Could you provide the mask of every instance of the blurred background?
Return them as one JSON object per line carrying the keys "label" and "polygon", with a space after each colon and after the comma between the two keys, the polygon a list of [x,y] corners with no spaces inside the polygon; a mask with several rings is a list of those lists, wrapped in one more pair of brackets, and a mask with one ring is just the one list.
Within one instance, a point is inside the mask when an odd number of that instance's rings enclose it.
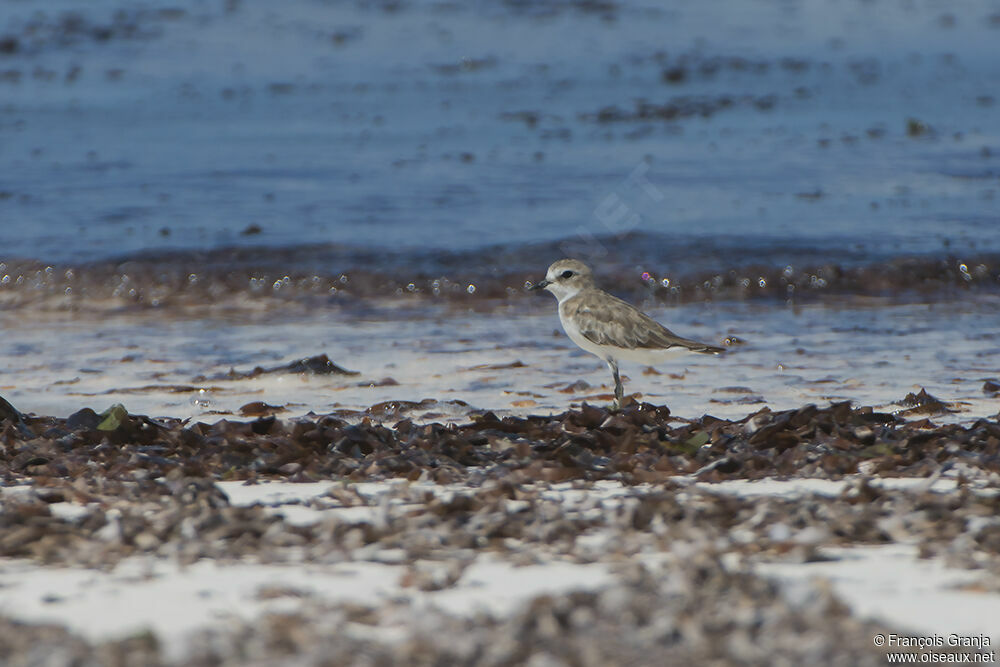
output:
{"label": "blurred background", "polygon": [[[735,270],[744,265],[835,264],[841,268],[905,256],[964,258],[997,252],[1000,142],[998,126],[1000,3],[987,0],[953,3],[928,0],[722,0],[710,3],[572,0],[436,1],[245,0],[170,2],[15,0],[0,5],[0,259],[71,267],[115,260],[98,271],[104,281],[124,258],[204,262],[203,255],[165,254],[242,246],[261,249],[238,257],[240,270],[311,271],[325,282],[351,267],[375,268],[403,287],[412,279],[538,272],[562,254],[577,254],[636,275],[651,268],[656,276]],[[65,281],[36,278],[60,293]],[[232,252],[209,262],[233,267]]]}

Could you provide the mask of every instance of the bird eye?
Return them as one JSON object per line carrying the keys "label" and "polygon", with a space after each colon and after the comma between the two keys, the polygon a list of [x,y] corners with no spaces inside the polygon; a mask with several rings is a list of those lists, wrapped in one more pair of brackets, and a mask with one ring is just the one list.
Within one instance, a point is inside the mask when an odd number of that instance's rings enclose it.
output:
{"label": "bird eye", "polygon": [[567,270],[563,272],[562,271],[561,278],[566,279],[570,278],[573,274],[573,271],[569,270]]}

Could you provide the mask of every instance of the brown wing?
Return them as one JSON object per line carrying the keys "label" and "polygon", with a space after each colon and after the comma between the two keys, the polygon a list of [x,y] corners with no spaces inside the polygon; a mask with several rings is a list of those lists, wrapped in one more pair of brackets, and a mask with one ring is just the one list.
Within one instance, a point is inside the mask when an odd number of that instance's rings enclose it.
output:
{"label": "brown wing", "polygon": [[601,345],[612,345],[625,348],[656,349],[685,348],[694,352],[717,354],[723,352],[723,348],[702,343],[680,337],[629,304],[615,297],[603,293],[585,292],[567,301],[564,306],[567,315],[572,316],[581,334],[593,343]]}

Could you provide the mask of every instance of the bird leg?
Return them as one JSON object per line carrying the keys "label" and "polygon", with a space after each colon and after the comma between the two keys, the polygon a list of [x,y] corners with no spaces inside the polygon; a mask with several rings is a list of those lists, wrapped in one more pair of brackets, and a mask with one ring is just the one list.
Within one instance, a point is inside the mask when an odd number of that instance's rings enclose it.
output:
{"label": "bird leg", "polygon": [[611,406],[611,411],[615,412],[621,409],[623,398],[623,386],[620,378],[618,366],[615,360],[609,358],[606,360],[608,365],[612,372],[615,383],[615,399]]}

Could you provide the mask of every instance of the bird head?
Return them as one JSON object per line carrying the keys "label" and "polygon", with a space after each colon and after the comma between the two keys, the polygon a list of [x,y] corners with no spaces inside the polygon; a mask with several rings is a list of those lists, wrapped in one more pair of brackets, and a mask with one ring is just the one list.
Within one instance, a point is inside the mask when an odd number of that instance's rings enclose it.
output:
{"label": "bird head", "polygon": [[584,263],[574,259],[562,259],[553,263],[548,269],[545,278],[532,285],[529,289],[536,290],[545,289],[553,294],[560,302],[575,295],[581,291],[593,286],[593,278],[591,270]]}

